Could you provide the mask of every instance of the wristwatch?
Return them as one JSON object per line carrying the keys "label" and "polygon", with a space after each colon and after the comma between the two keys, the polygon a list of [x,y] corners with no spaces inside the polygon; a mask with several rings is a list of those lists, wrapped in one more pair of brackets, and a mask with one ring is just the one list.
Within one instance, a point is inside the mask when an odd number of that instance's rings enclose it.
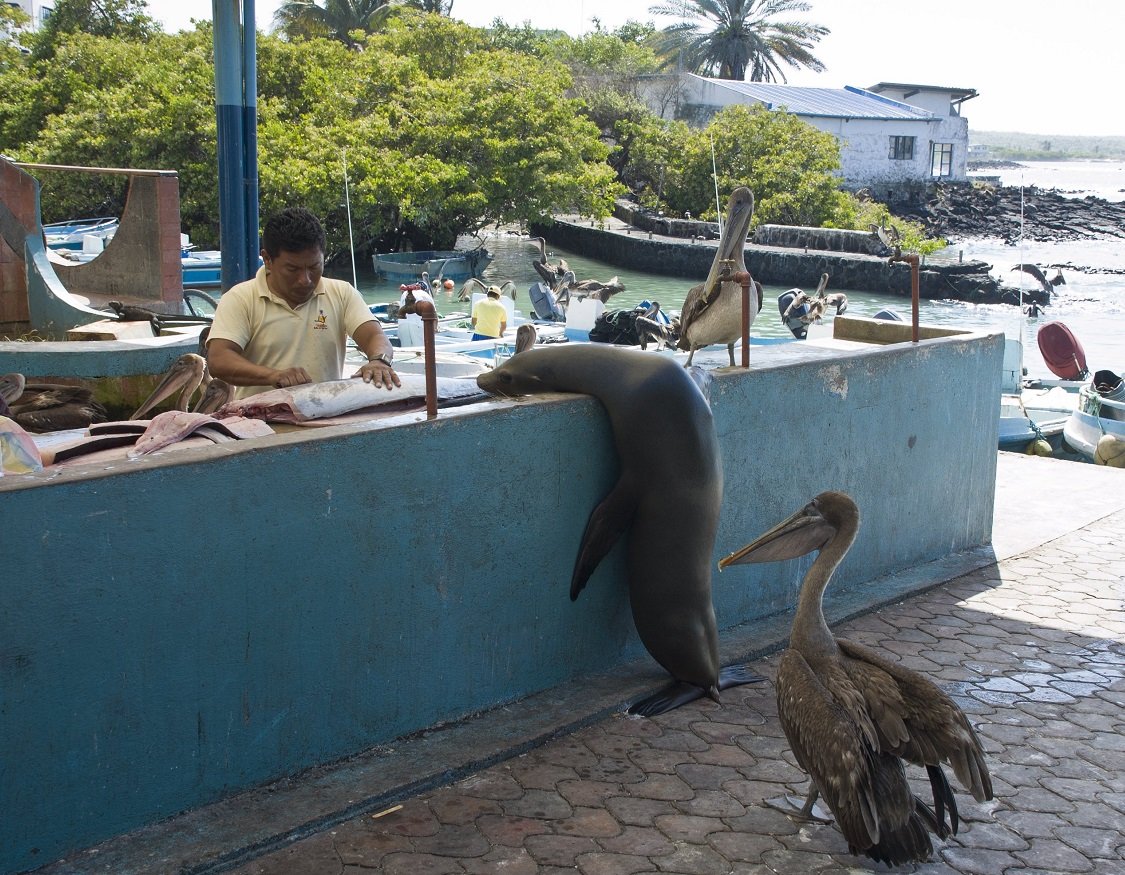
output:
{"label": "wristwatch", "polygon": [[370,358],[368,362],[373,362],[378,361],[388,367],[393,367],[391,356],[385,353],[382,353]]}

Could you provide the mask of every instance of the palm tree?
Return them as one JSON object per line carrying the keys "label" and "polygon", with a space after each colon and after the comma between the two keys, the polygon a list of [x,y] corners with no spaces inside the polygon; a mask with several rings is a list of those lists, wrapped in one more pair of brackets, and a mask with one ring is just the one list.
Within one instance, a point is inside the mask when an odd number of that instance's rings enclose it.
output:
{"label": "palm tree", "polygon": [[372,33],[382,28],[394,4],[385,0],[327,0],[321,5],[314,0],[286,0],[277,9],[274,19],[274,26],[290,37],[327,37],[341,41],[351,48],[358,48],[359,44],[350,36],[353,31]]}
{"label": "palm tree", "polygon": [[812,54],[810,49],[831,31],[826,27],[805,22],[774,20],[780,15],[811,10],[810,4],[801,0],[667,0],[650,8],[650,14],[686,19],[661,30],[658,35],[658,51],[665,59],[665,67],[679,66],[697,73],[742,81],[788,81],[780,66],[806,67],[816,72],[825,70],[823,63]]}

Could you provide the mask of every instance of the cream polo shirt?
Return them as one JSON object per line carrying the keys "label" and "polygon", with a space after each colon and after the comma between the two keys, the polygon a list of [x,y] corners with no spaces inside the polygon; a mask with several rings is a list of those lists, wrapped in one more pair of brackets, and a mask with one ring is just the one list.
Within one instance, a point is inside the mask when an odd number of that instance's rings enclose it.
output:
{"label": "cream polo shirt", "polygon": [[[219,338],[231,341],[241,348],[245,357],[256,364],[275,369],[304,367],[315,383],[341,379],[347,340],[363,324],[375,318],[357,290],[348,282],[323,278],[309,301],[295,309],[268,289],[264,267],[260,267],[253,279],[236,285],[222,295],[218,304],[207,340]],[[243,386],[236,389],[235,397],[239,399],[271,389],[273,386]]]}

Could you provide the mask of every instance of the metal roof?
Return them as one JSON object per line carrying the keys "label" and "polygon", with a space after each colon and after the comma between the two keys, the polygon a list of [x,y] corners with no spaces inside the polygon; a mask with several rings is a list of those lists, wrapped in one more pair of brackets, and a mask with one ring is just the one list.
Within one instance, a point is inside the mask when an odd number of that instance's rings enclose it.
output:
{"label": "metal roof", "polygon": [[931,121],[937,118],[931,112],[868,91],[850,86],[841,89],[792,86],[769,83],[740,81],[702,77],[696,77],[713,85],[761,102],[769,109],[785,108],[795,115],[858,119],[890,119],[920,121]]}

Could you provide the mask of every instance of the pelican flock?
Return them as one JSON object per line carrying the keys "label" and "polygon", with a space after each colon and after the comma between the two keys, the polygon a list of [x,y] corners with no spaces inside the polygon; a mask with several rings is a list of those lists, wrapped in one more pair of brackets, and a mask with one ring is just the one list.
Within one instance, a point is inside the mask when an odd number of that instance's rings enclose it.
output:
{"label": "pelican flock", "polygon": [[[779,718],[797,762],[811,779],[808,797],[796,815],[809,818],[817,798],[822,796],[835,817],[851,851],[891,865],[926,861],[932,853],[931,833],[942,839],[957,832],[959,819],[956,801],[941,764],[949,764],[960,782],[979,803],[993,798],[991,779],[977,735],[957,703],[928,679],[855,642],[833,636],[826,622],[821,600],[832,575],[854,541],[861,521],[858,507],[847,494],[826,491],[790,517],[718,563],[720,569],[736,564],[781,561],[820,551],[803,580],[788,649],[781,655],[776,684]],[[925,767],[932,792],[932,807],[912,792],[904,770],[907,763]]]}

